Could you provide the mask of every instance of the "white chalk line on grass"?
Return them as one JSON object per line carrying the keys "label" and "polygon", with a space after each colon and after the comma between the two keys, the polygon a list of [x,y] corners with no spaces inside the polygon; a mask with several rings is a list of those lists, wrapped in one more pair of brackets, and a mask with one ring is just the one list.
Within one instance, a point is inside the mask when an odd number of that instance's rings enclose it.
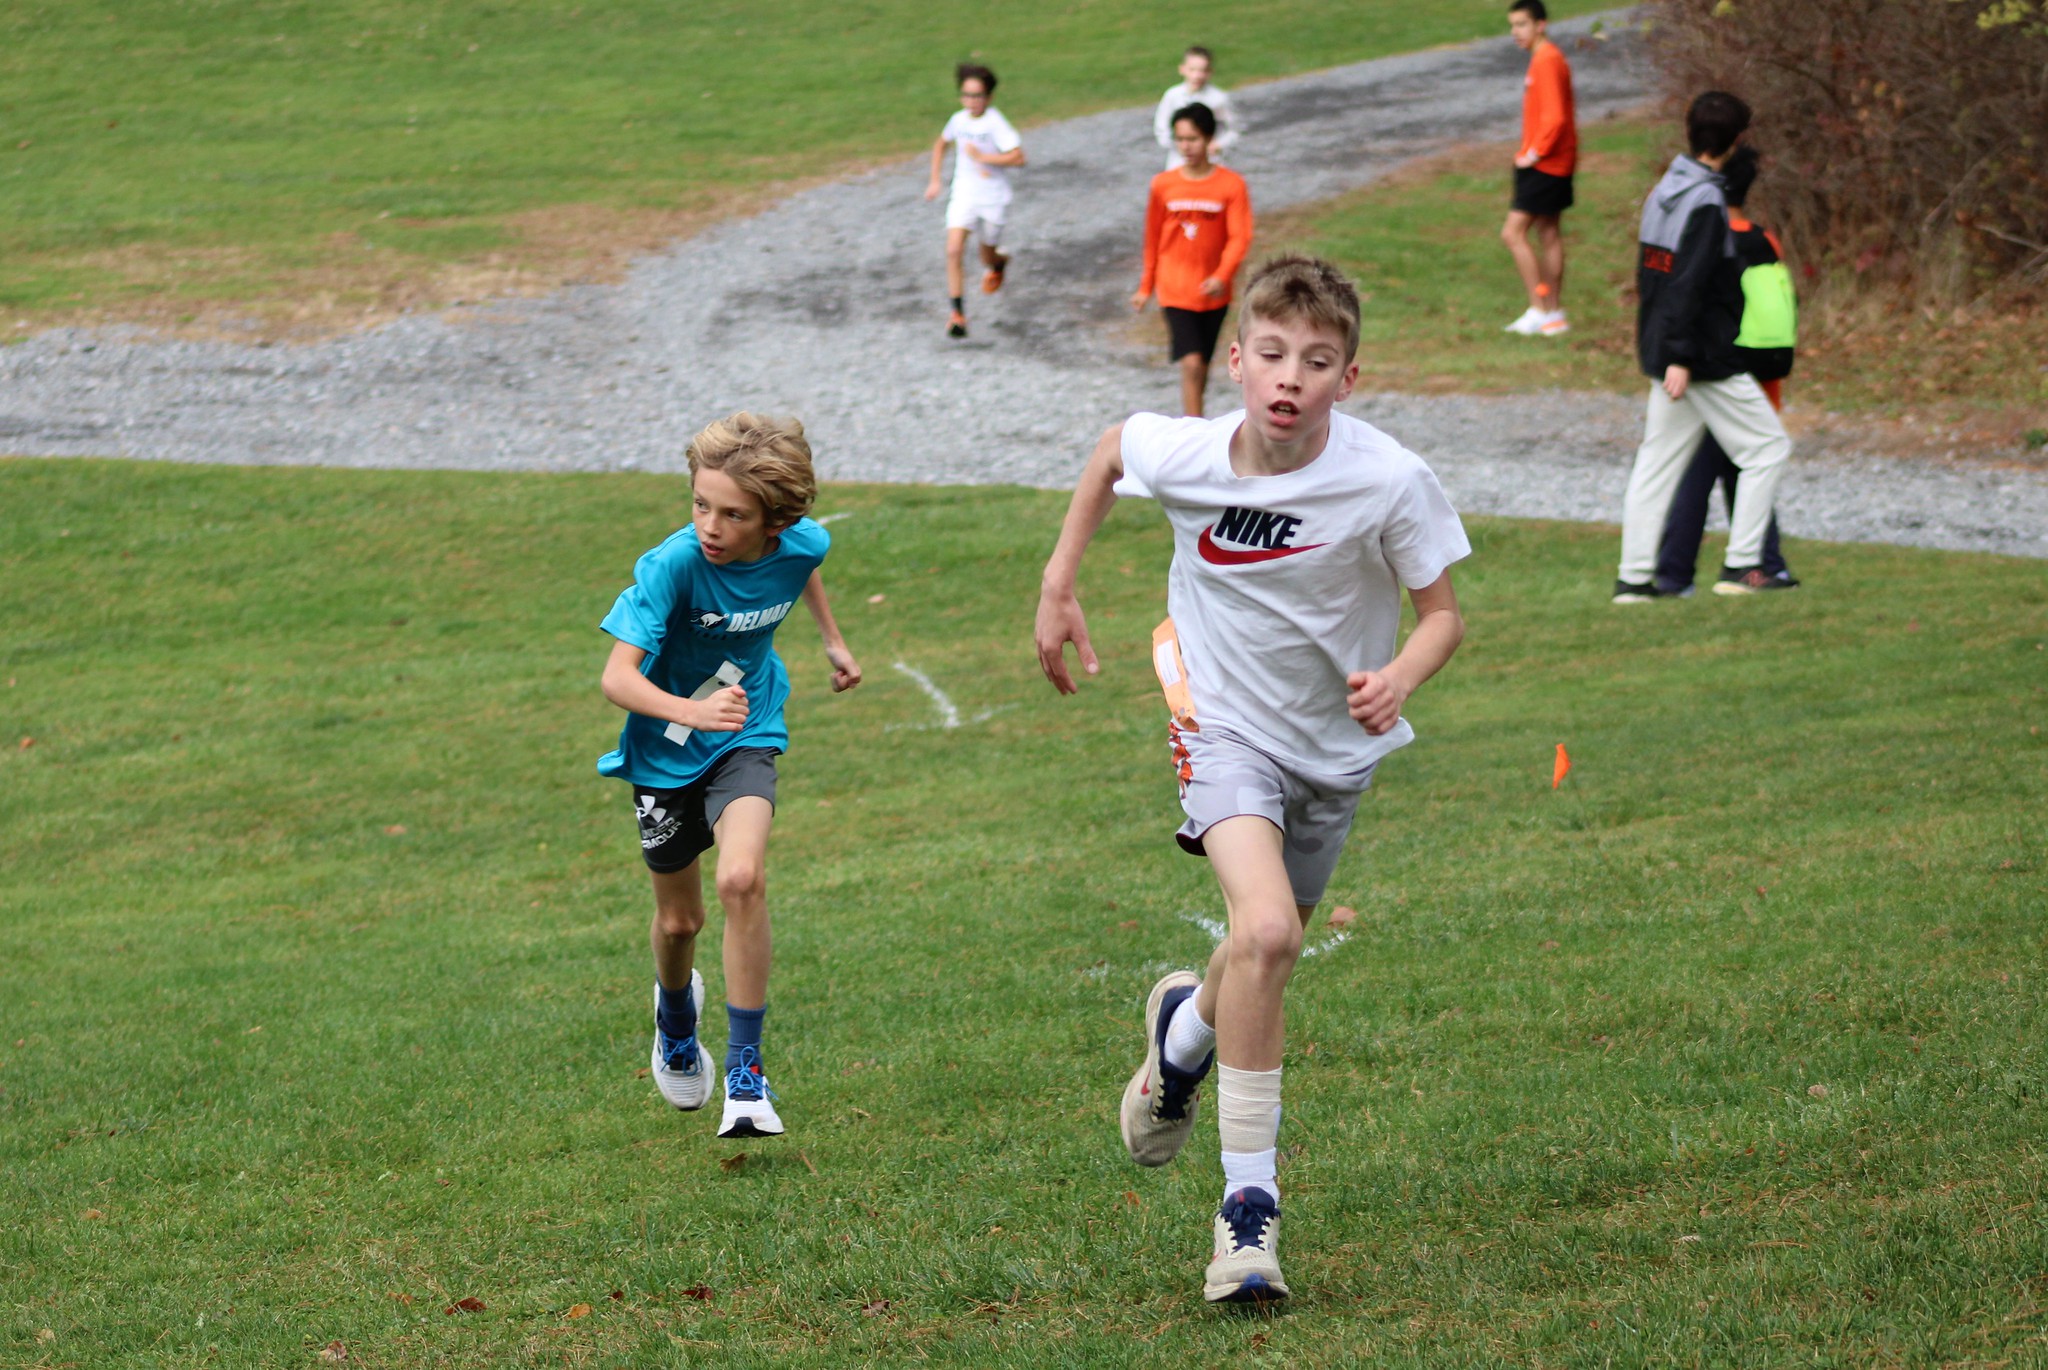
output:
{"label": "white chalk line on grass", "polygon": [[939,716],[937,723],[917,724],[901,723],[886,725],[884,731],[910,730],[925,731],[934,728],[945,730],[955,729],[967,724],[985,722],[996,714],[1016,706],[1004,705],[984,709],[964,719],[958,708],[944,691],[923,672],[900,659],[892,663],[894,669],[913,680],[931,701]]}
{"label": "white chalk line on grass", "polygon": [[814,522],[822,526],[827,525],[850,516],[857,511],[840,511],[814,518]]}
{"label": "white chalk line on grass", "polygon": [[[1220,920],[1192,911],[1183,911],[1180,918],[1206,933],[1213,941],[1220,942],[1228,932],[1227,925]],[[1345,943],[1350,937],[1349,931],[1342,929],[1332,929],[1317,943],[1304,943],[1301,953],[1303,959],[1323,954]]]}

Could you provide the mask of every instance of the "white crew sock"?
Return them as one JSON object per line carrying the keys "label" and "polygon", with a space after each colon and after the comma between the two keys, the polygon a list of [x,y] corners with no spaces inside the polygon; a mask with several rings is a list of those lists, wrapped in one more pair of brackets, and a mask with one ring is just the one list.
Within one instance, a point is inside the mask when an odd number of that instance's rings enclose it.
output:
{"label": "white crew sock", "polygon": [[1236,1069],[1219,1063],[1218,1106],[1219,1130],[1226,1187],[1224,1198],[1248,1186],[1263,1188],[1277,1200],[1277,1136],[1281,1118],[1281,1070],[1253,1071]]}
{"label": "white crew sock", "polygon": [[1184,1073],[1198,1069],[1215,1046],[1215,1032],[1213,1026],[1202,1021],[1196,1007],[1199,992],[1187,996],[1176,1008],[1168,1024],[1164,1046],[1164,1056],[1167,1063]]}

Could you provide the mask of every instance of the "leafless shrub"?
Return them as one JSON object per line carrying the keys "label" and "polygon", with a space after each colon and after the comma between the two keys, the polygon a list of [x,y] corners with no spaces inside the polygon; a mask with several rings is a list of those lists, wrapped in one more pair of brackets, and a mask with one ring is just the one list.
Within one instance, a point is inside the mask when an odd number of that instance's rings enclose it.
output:
{"label": "leafless shrub", "polygon": [[1752,138],[1767,157],[1758,197],[1794,255],[1826,278],[1892,286],[1893,297],[1949,306],[2048,281],[2048,0],[1649,0],[1650,40],[1668,98],[1679,107],[1701,90],[1718,87],[1741,95],[1756,111]]}

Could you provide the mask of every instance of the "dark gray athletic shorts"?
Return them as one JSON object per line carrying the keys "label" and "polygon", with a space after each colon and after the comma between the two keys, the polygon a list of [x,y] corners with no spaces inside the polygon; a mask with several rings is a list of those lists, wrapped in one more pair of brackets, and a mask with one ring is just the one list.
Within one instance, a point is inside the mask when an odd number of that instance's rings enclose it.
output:
{"label": "dark gray athletic shorts", "polygon": [[1572,175],[1558,176],[1530,167],[1515,167],[1511,209],[1539,217],[1558,217],[1575,202]]}
{"label": "dark gray athletic shorts", "polygon": [[1174,362],[1187,355],[1199,355],[1205,363],[1212,361],[1228,309],[1226,305],[1215,309],[1198,311],[1162,306],[1161,312],[1167,324],[1169,336],[1169,361]]}
{"label": "dark gray athletic shorts", "polygon": [[731,800],[752,794],[775,804],[777,751],[767,748],[738,747],[721,754],[704,774],[682,788],[657,790],[634,785],[633,794],[643,856],[650,871],[672,874],[686,869],[714,844],[714,828]]}
{"label": "dark gray athletic shorts", "polygon": [[1203,855],[1202,833],[1228,818],[1250,815],[1266,818],[1283,833],[1283,858],[1297,904],[1311,907],[1321,901],[1341,853],[1361,793],[1368,787],[1376,764],[1361,771],[1337,774],[1304,772],[1274,758],[1237,735],[1212,728],[1201,732],[1172,728],[1175,754],[1181,780],[1181,802],[1188,819],[1175,834],[1181,847],[1192,854]]}

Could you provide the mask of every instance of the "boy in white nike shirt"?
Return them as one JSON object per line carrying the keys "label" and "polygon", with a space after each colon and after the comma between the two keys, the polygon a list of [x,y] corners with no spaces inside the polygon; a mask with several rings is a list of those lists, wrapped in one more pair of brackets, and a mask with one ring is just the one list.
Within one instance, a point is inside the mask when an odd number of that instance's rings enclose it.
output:
{"label": "boy in white nike shirt", "polygon": [[987,66],[961,63],[955,71],[962,108],[951,116],[933,145],[926,201],[938,198],[944,154],[949,144],[958,147],[946,219],[947,281],[951,307],[947,336],[965,339],[968,327],[964,310],[964,254],[969,235],[979,236],[983,269],[982,292],[991,295],[1001,288],[1010,257],[998,250],[1012,193],[1008,171],[1026,163],[1020,136],[1003,115],[990,104],[998,79]]}
{"label": "boy in white nike shirt", "polygon": [[[1217,1065],[1224,1188],[1203,1294],[1210,1301],[1263,1301],[1287,1296],[1276,1257],[1279,1210],[1276,1171],[1285,988],[1348,831],[1356,804],[1381,757],[1413,739],[1402,704],[1453,655],[1464,630],[1447,567],[1470,553],[1461,523],[1426,464],[1369,424],[1332,411],[1355,384],[1359,310],[1355,287],[1326,262],[1289,256],[1265,264],[1248,284],[1228,364],[1245,408],[1213,420],[1138,414],[1103,434],[1081,477],[1043,580],[1034,636],[1042,670],[1062,694],[1077,691],[1063,655],[1069,641],[1090,675],[1098,669],[1074,586],[1085,549],[1119,495],[1157,499],[1175,530],[1166,622],[1155,637],[1155,659],[1173,716],[1169,729],[1186,819],[1175,836],[1186,850],[1209,857],[1227,904],[1230,930],[1202,975],[1177,971],[1154,985],[1145,1008],[1146,1059],[1125,1090],[1120,1120],[1127,1149],[1139,1165],[1164,1165],[1178,1153],[1193,1127],[1198,1084]],[[1396,653],[1404,586],[1418,621]]]}

